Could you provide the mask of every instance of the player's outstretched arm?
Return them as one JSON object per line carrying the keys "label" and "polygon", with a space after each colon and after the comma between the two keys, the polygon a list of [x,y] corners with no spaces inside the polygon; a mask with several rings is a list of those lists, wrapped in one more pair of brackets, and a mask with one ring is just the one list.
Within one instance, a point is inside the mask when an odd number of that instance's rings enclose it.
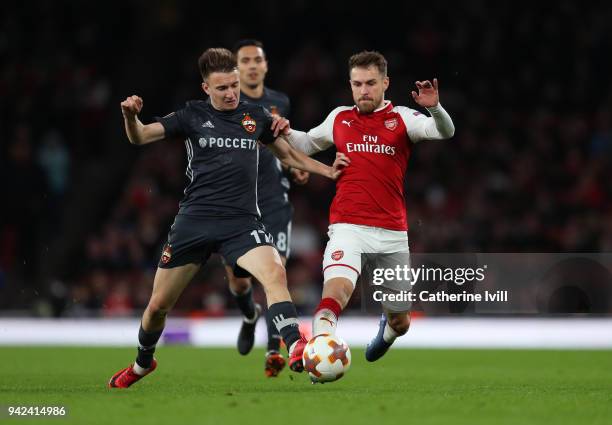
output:
{"label": "player's outstretched arm", "polygon": [[299,151],[304,153],[309,156],[322,151],[328,148],[331,144],[323,146],[323,143],[317,143],[308,133],[298,130],[292,129],[286,134],[281,135],[291,146]]}
{"label": "player's outstretched arm", "polygon": [[[305,185],[309,179],[310,173],[296,168],[293,168],[288,164],[281,161],[283,168],[288,171],[291,176],[294,183],[300,185]],[[280,133],[281,134],[287,133],[291,131],[288,119],[274,114],[271,128],[273,132],[274,137],[278,137]]]}
{"label": "player's outstretched arm", "polygon": [[342,153],[337,154],[336,159],[331,167],[311,158],[305,154],[293,148],[283,138],[279,137],[271,144],[266,145],[280,161],[291,167],[312,173],[315,173],[329,178],[335,180],[339,177],[345,167],[349,165],[351,160]]}
{"label": "player's outstretched arm", "polygon": [[307,132],[291,129],[282,132],[281,136],[294,148],[304,153],[309,156],[327,149],[334,145],[333,138],[333,128],[335,119],[338,113],[343,110],[350,109],[345,107],[338,107],[331,112],[326,118],[323,123]]}
{"label": "player's outstretched arm", "polygon": [[409,132],[414,132],[411,136],[415,141],[420,140],[433,140],[446,139],[452,137],[455,131],[454,125],[450,116],[440,104],[439,99],[438,81],[435,77],[432,84],[429,80],[415,82],[418,92],[414,91],[411,92],[413,98],[417,104],[427,109],[432,116],[415,125],[411,125]]}
{"label": "player's outstretched arm", "polygon": [[124,119],[125,130],[131,144],[142,145],[164,139],[165,134],[164,127],[158,122],[145,125],[139,120],[138,115],[142,109],[143,105],[143,100],[138,96],[134,95],[126,98],[121,104],[121,108]]}

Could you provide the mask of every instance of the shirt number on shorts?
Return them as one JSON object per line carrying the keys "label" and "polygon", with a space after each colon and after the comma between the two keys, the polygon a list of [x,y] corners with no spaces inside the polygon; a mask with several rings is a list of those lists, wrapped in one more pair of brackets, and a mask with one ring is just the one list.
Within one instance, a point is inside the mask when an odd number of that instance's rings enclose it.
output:
{"label": "shirt number on shorts", "polygon": [[277,248],[281,251],[285,251],[287,247],[287,238],[286,233],[282,232],[279,232],[277,238],[276,244]]}
{"label": "shirt number on shorts", "polygon": [[261,237],[260,239],[260,234],[263,235],[264,239],[266,243],[273,243],[272,236],[261,230],[253,230],[250,234],[254,237],[257,244],[261,244],[262,242]]}

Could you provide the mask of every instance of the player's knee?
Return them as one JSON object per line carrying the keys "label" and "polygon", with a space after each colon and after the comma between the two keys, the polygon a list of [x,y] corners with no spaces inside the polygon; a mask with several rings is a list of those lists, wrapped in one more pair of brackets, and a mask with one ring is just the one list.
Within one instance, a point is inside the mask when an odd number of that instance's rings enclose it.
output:
{"label": "player's knee", "polygon": [[403,314],[399,315],[394,315],[390,317],[388,322],[390,327],[396,332],[400,335],[406,334],[409,328],[410,324],[410,316],[407,314]]}
{"label": "player's knee", "polygon": [[284,267],[278,263],[273,266],[268,268],[262,275],[261,282],[267,293],[270,287],[271,288],[286,287],[287,285],[286,271]]}
{"label": "player's knee", "polygon": [[146,309],[150,316],[155,319],[162,319],[166,317],[172,306],[160,300],[151,299]]}

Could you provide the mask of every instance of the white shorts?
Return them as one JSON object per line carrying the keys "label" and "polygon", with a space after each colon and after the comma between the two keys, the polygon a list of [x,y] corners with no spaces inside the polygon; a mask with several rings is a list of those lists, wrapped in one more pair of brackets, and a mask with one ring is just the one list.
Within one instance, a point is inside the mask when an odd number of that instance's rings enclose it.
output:
{"label": "white shorts", "polygon": [[329,225],[328,234],[329,238],[324,255],[323,264],[324,283],[333,278],[342,277],[350,280],[355,285],[362,269],[361,253],[376,253],[380,254],[399,253],[409,253],[407,231],[397,231],[376,227],[343,223]]}

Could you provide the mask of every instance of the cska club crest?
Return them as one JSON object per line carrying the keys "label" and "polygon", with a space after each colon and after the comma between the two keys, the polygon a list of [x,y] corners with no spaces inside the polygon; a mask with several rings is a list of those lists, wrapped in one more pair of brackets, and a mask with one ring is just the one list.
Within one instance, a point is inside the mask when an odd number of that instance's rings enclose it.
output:
{"label": "cska club crest", "polygon": [[384,123],[385,126],[388,130],[393,131],[397,128],[398,122],[397,118],[393,118],[391,119],[385,120]]}
{"label": "cska club crest", "polygon": [[338,261],[343,258],[344,254],[345,253],[341,250],[337,250],[331,254],[331,258],[335,261]]}
{"label": "cska club crest", "polygon": [[245,130],[249,133],[254,133],[256,130],[256,121],[250,117],[251,116],[247,113],[243,118],[241,122]]}
{"label": "cska club crest", "polygon": [[166,264],[170,261],[172,254],[172,249],[170,244],[166,244],[164,247],[161,257],[161,260],[162,264]]}

